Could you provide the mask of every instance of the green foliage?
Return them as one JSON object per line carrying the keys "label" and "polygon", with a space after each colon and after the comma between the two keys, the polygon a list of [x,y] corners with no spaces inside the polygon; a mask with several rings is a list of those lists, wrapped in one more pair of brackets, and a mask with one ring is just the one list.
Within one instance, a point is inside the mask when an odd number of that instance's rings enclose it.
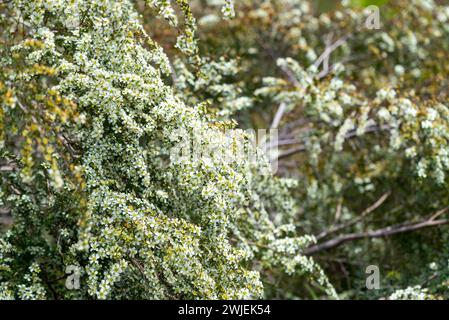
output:
{"label": "green foliage", "polygon": [[355,7],[360,7],[364,8],[372,5],[379,6],[385,5],[388,1],[389,0],[350,0],[351,5]]}
{"label": "green foliage", "polygon": [[[13,0],[0,5],[0,212],[5,218],[0,233],[0,299],[183,299],[327,298],[447,299],[449,234],[442,225],[447,224],[449,153],[449,5],[443,1],[421,0],[360,1],[322,2],[295,0],[188,1],[146,0],[127,1]],[[266,175],[270,160],[261,156],[256,163],[235,156],[238,142],[250,139],[241,129],[278,127],[279,144],[270,146],[268,155],[280,158],[277,176]],[[173,151],[188,137],[192,146],[214,145],[213,153],[172,162]],[[381,290],[365,289],[365,267],[372,264],[381,266]],[[81,269],[80,288],[72,291],[65,286],[65,268],[71,264]],[[365,28],[369,5],[381,6],[381,30]]]}
{"label": "green foliage", "polygon": [[[311,1],[243,1],[236,8],[236,19],[225,23],[217,22],[199,31],[206,52],[238,59],[241,70],[238,78],[245,95],[253,100],[251,109],[236,114],[241,126],[269,126],[281,104],[286,110],[280,124],[280,140],[286,145],[280,149],[280,174],[296,178],[298,186],[291,191],[301,208],[295,222],[305,233],[318,235],[318,244],[349,234],[361,234],[387,227],[422,221],[448,206],[447,179],[448,118],[447,62],[448,58],[448,7],[445,1],[396,1],[362,4],[380,6],[381,29],[367,30],[365,23],[369,13],[347,1],[325,10]],[[376,239],[359,240],[316,253],[317,259],[329,274],[343,297],[386,297],[397,288],[413,287],[422,283],[430,284],[429,292],[440,291],[445,282],[445,272],[441,271],[439,281],[426,282],[428,264],[441,259],[447,232],[442,227]],[[365,267],[371,264],[380,265],[382,272],[382,290],[366,291],[365,286]],[[324,71],[323,64],[314,65],[327,46],[341,40],[341,44],[332,51],[328,61],[329,69]],[[279,281],[277,289],[282,292],[294,292],[290,277]],[[385,200],[374,212],[361,216],[370,206],[385,195]],[[208,16],[209,12],[203,8],[196,14]],[[347,224],[346,228],[332,231],[334,227]],[[298,290],[300,296],[309,294]],[[401,277],[387,277],[396,273]],[[440,218],[448,217],[443,213]]]}
{"label": "green foliage", "polygon": [[[19,17],[24,20],[23,39],[16,39],[15,45],[3,44],[5,50],[19,51],[30,42],[39,42],[34,51],[24,53],[24,61],[50,67],[55,73],[54,81],[45,81],[35,88],[42,96],[48,89],[64,101],[75,101],[79,113],[77,118],[68,120],[68,141],[76,145],[82,172],[80,199],[66,199],[74,194],[67,178],[77,169],[69,163],[64,173],[59,171],[56,180],[54,167],[48,167],[47,162],[59,157],[52,149],[39,170],[26,167],[26,161],[36,156],[30,149],[28,158],[21,156],[11,174],[17,181],[6,182],[2,191],[2,200],[14,219],[13,227],[3,236],[1,251],[2,264],[1,295],[5,298],[140,298],[163,299],[168,298],[237,299],[262,297],[263,291],[261,275],[265,269],[281,269],[290,274],[306,274],[320,283],[330,295],[336,295],[319,267],[300,253],[313,239],[309,237],[298,237],[288,223],[291,206],[283,201],[276,210],[283,223],[274,223],[262,204],[265,194],[258,195],[258,167],[248,171],[243,163],[229,163],[218,157],[168,164],[171,149],[179,142],[178,130],[192,133],[193,143],[201,143],[203,135],[221,141],[224,136],[212,114],[208,115],[200,105],[186,105],[162,79],[172,71],[168,58],[143,29],[132,3],[127,1],[79,1],[74,9],[71,1],[50,1],[40,2],[15,1],[3,5],[4,15],[10,25]],[[175,46],[194,66],[201,62],[203,79],[219,65],[207,64],[198,57],[195,34],[196,25],[186,1],[177,1],[184,15],[185,27]],[[80,266],[83,271],[81,289],[71,293],[60,279],[66,265]],[[27,71],[20,77],[19,63],[4,61],[3,68],[12,68],[4,81],[6,86],[16,88],[27,83],[31,74]],[[26,96],[30,102],[12,96],[7,92],[1,108],[6,115],[17,121],[8,104],[15,102],[31,107],[35,103],[31,95]],[[152,5],[175,27],[176,21],[167,2],[153,1]],[[14,196],[15,184],[28,183],[16,170],[27,170],[31,190],[23,190]],[[48,127],[36,133],[37,145],[44,144],[42,134],[58,136],[57,128]],[[282,197],[282,181],[272,180],[272,191],[264,190],[272,197]],[[79,26],[72,28],[65,23],[73,16],[73,11],[80,13]],[[6,153],[17,154],[16,137],[11,137]],[[44,189],[37,181],[38,177],[50,186]],[[256,271],[252,264],[261,264],[261,271]],[[24,130],[21,134],[28,138],[30,133]]]}

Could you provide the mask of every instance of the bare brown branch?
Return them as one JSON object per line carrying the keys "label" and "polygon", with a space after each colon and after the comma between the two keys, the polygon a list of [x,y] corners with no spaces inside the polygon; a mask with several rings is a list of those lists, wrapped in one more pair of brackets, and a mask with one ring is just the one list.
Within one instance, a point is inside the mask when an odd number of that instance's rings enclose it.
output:
{"label": "bare brown branch", "polygon": [[407,223],[394,225],[372,231],[363,232],[357,233],[352,233],[338,236],[323,243],[314,245],[306,249],[304,252],[305,255],[312,255],[319,252],[333,248],[337,247],[347,242],[361,239],[366,238],[377,238],[386,237],[401,233],[414,231],[430,227],[438,226],[448,224],[449,220],[434,220],[428,219],[423,221],[415,223]]}

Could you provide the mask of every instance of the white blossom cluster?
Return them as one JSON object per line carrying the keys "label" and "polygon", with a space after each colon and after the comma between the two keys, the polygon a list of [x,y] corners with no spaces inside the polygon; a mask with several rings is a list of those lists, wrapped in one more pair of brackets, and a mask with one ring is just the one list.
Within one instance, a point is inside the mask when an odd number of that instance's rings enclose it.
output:
{"label": "white blossom cluster", "polygon": [[[251,260],[260,255],[266,268],[279,265],[288,273],[307,274],[324,286],[330,295],[337,296],[320,267],[300,253],[311,240],[307,237],[298,237],[290,226],[293,203],[287,196],[288,184],[277,179],[270,179],[271,186],[256,172],[268,163],[262,162],[249,171],[245,163],[223,161],[219,157],[212,162],[194,159],[173,164],[167,164],[171,149],[179,140],[175,130],[184,130],[192,135],[194,143],[201,143],[204,135],[213,140],[224,140],[224,132],[208,129],[221,124],[200,105],[186,105],[188,98],[178,94],[162,79],[172,71],[168,58],[144,30],[131,1],[77,1],[80,18],[78,28],[61,28],[73,13],[69,10],[72,0],[25,1],[15,0],[8,5],[18,9],[29,31],[28,38],[43,44],[26,57],[34,63],[50,66],[56,70],[57,80],[51,89],[77,104],[80,122],[73,124],[73,138],[80,146],[85,206],[80,206],[80,217],[71,217],[65,212],[58,211],[54,218],[25,194],[7,200],[23,208],[29,205],[30,212],[18,211],[14,227],[2,243],[0,254],[2,267],[14,273],[14,260],[9,258],[22,253],[17,236],[32,225],[43,233],[56,228],[59,237],[50,241],[47,236],[30,248],[29,274],[17,279],[0,274],[1,296],[28,299],[48,298],[48,289],[40,281],[50,270],[41,270],[34,260],[45,259],[54,252],[63,262],[78,265],[83,269],[82,288],[78,293],[60,289],[64,297],[108,299],[115,298],[144,298],[241,299],[263,297],[262,272],[251,266]],[[185,31],[178,37],[177,48],[194,60],[198,52],[194,33],[196,26],[187,1],[178,2],[185,17]],[[62,177],[60,183],[64,193],[52,190],[47,201],[66,205],[70,194],[70,184]],[[169,1],[146,1],[175,26],[176,20]],[[220,61],[203,66],[209,76],[225,74],[234,68],[232,62]],[[201,78],[192,86],[205,87],[221,94],[228,89],[213,79]],[[272,218],[266,209],[268,205],[276,208],[277,216]],[[232,2],[226,1],[225,16],[231,16]],[[21,50],[25,42],[21,42],[13,50]],[[65,223],[75,231],[60,227]],[[46,218],[34,224],[45,213]],[[241,101],[242,109],[249,101]],[[228,146],[216,144],[219,149]]]}
{"label": "white blossom cluster", "polygon": [[[229,58],[237,57],[242,68],[240,79],[244,88],[254,88],[253,107],[243,113],[256,123],[262,109],[265,123],[269,123],[281,109],[280,140],[286,143],[280,149],[282,174],[295,177],[296,185],[291,188],[302,205],[293,222],[300,227],[320,234],[323,228],[332,230],[332,223],[357,221],[364,210],[384,193],[391,195],[376,213],[360,222],[329,236],[348,233],[361,233],[387,226],[425,219],[439,208],[447,208],[448,157],[448,96],[449,8],[446,1],[394,0],[379,5],[381,28],[371,30],[366,25],[368,10],[363,10],[361,3],[365,1],[335,1],[324,9],[312,1],[286,0],[242,0],[236,3],[236,18],[225,23],[211,22],[201,36],[212,43],[218,30],[223,37],[219,42],[226,45]],[[403,239],[390,237],[388,241],[368,239],[346,243],[335,250],[321,251],[329,261],[323,264],[334,268],[339,262],[331,259],[341,256],[349,259],[342,263],[353,271],[352,258],[367,262],[385,256],[384,247],[391,246],[391,252],[403,252]],[[411,241],[406,246],[411,254],[419,251],[417,247],[424,246],[423,251],[438,255],[426,241]],[[427,240],[446,239],[446,230],[437,228],[424,231]],[[422,267],[420,258],[415,261],[394,257],[418,273]],[[354,286],[356,276],[349,276],[348,280]]]}
{"label": "white blossom cluster", "polygon": [[413,287],[408,287],[404,289],[401,289],[396,291],[387,298],[390,300],[432,300],[430,295],[428,294],[426,289],[421,288],[421,286],[415,286]]}
{"label": "white blossom cluster", "polygon": [[[229,120],[236,112],[250,108],[253,104],[252,99],[241,94],[242,89],[238,81],[232,82],[225,80],[231,77],[236,78],[240,71],[237,61],[233,60],[227,60],[222,57],[217,61],[209,61],[205,58],[201,59],[201,65],[199,72],[195,73],[184,63],[178,58],[174,63],[174,69],[176,74],[175,85],[176,92],[193,104],[199,103],[203,101],[208,101],[212,108],[220,106],[216,113],[221,119]],[[215,97],[211,99],[209,99],[205,97]]]}
{"label": "white blossom cluster", "polygon": [[[293,89],[284,79],[266,78],[264,82],[265,86],[259,89],[256,94],[271,98],[278,103],[283,102],[292,110],[300,107],[313,121],[324,125],[316,126],[305,135],[301,135],[297,138],[305,140],[312,157],[316,158],[326,145],[333,143],[334,150],[338,152],[343,150],[345,142],[351,137],[355,136],[360,137],[373,131],[378,132],[385,132],[389,134],[389,146],[392,152],[402,151],[415,167],[416,177],[423,178],[430,176],[440,183],[444,183],[449,166],[449,120],[448,116],[449,108],[445,103],[437,102],[413,101],[413,98],[400,97],[393,88],[384,88],[377,91],[374,98],[362,97],[358,95],[356,86],[343,82],[336,71],[330,80],[323,83],[314,81],[315,72],[311,69],[305,70],[290,57],[279,61],[295,78],[298,84]],[[311,143],[317,139],[321,142]]]}

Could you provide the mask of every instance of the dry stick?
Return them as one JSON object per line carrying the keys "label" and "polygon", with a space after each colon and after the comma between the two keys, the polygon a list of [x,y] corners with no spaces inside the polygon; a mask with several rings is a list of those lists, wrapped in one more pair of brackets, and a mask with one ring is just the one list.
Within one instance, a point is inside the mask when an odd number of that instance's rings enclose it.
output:
{"label": "dry stick", "polygon": [[318,240],[319,240],[331,234],[336,232],[354,225],[361,221],[372,212],[374,211],[384,203],[391,193],[387,192],[387,193],[383,194],[376,202],[362,212],[359,217],[356,218],[348,222],[337,225],[333,227],[328,230],[322,232],[316,236],[314,237]]}
{"label": "dry stick", "polygon": [[339,220],[341,216],[343,200],[340,198],[339,202],[337,206],[336,212],[335,213],[334,224],[339,221]]}
{"label": "dry stick", "polygon": [[271,125],[271,129],[277,129],[281,119],[285,111],[286,105],[284,102],[282,102],[279,107],[276,113]]}
{"label": "dry stick", "polygon": [[294,74],[287,68],[284,66],[283,66],[278,67],[282,70],[287,77],[290,83],[297,87],[300,85]]}
{"label": "dry stick", "polygon": [[399,224],[390,226],[376,230],[372,231],[358,233],[354,233],[343,235],[337,237],[320,244],[315,245],[308,248],[304,251],[304,255],[312,255],[319,252],[340,246],[341,245],[346,242],[366,238],[376,238],[385,237],[401,233],[413,231],[425,228],[430,227],[448,224],[449,220],[432,220],[428,219],[417,223],[413,223]]}
{"label": "dry stick", "polygon": [[314,63],[313,65],[317,68],[322,64],[323,64],[323,69],[318,75],[318,79],[322,78],[328,74],[329,72],[329,58],[333,51],[334,51],[339,47],[345,43],[352,35],[352,33],[350,33],[337,40],[337,41],[332,44],[330,44],[331,39],[332,37],[332,33],[330,33],[327,38],[326,42],[326,46],[324,51],[320,56]]}
{"label": "dry stick", "polygon": [[[330,53],[328,53],[324,59],[322,63],[323,65],[323,70],[318,74],[318,78],[320,78],[320,79],[329,73],[329,61]],[[331,42],[333,37],[333,32],[329,33],[325,42],[325,51],[331,46]],[[320,65],[314,65],[317,67]]]}
{"label": "dry stick", "polygon": [[284,127],[280,129],[283,130],[288,130],[293,129],[297,127],[300,127],[308,123],[308,120],[304,118],[300,118],[295,120],[294,120],[284,125]]}
{"label": "dry stick", "polygon": [[298,153],[302,153],[302,152],[306,151],[306,147],[304,145],[300,145],[300,146],[292,148],[286,151],[278,156],[278,159],[282,159]]}
{"label": "dry stick", "polygon": [[447,208],[444,208],[441,210],[437,212],[428,219],[430,221],[436,220],[435,219],[449,210],[449,207],[445,207]]}
{"label": "dry stick", "polygon": [[280,140],[275,144],[272,145],[274,146],[278,146],[293,145],[301,143],[301,140],[292,138],[288,139],[289,138],[281,140]]}
{"label": "dry stick", "polygon": [[68,151],[73,158],[75,159],[79,158],[79,155],[77,154],[77,150],[73,147],[67,138],[62,134],[58,133],[57,136],[58,138],[64,146]]}

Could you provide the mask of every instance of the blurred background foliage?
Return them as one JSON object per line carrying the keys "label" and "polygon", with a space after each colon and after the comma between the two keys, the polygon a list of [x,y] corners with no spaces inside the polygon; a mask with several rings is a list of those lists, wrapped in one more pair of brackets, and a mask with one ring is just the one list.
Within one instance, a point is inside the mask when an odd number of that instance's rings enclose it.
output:
{"label": "blurred background foliage", "polygon": [[[448,1],[361,0],[339,1],[236,1],[236,17],[231,20],[221,20],[216,7],[221,1],[194,1],[193,11],[198,20],[198,34],[201,54],[213,60],[235,61],[235,74],[220,75],[217,79],[233,87],[235,99],[246,96],[252,103],[224,114],[232,114],[242,128],[268,128],[281,104],[288,104],[279,127],[280,137],[287,144],[279,149],[293,154],[280,159],[278,175],[298,181],[298,187],[291,192],[301,209],[296,213],[297,229],[306,234],[320,235],[337,225],[359,219],[361,214],[380,199],[382,203],[358,222],[327,237],[365,232],[412,222],[417,222],[448,206],[447,177],[437,182],[435,176],[419,173],[419,163],[435,161],[436,145],[432,141],[429,148],[414,157],[407,156],[408,152],[424,146],[429,136],[421,130],[418,118],[400,126],[399,139],[409,141],[401,148],[392,147],[392,133],[387,130],[377,130],[345,140],[341,149],[335,149],[334,142],[346,118],[354,117],[355,123],[362,117],[377,122],[377,113],[386,104],[376,100],[382,90],[392,90],[396,100],[390,104],[412,103],[417,115],[424,117],[435,105],[442,104],[445,111],[448,107],[449,46]],[[447,297],[449,232],[442,226],[376,238],[364,237],[315,253],[314,258],[323,266],[343,298],[385,298],[396,289],[418,285],[429,289],[429,298]],[[291,58],[306,72],[326,49],[326,38],[332,43],[348,36],[332,53],[328,63],[338,69],[342,65],[342,71],[328,73],[313,79],[313,89],[305,89],[300,75],[296,78],[295,69],[287,70],[279,65],[279,58]],[[268,296],[279,298],[301,296],[318,297],[316,289],[305,286],[302,280],[274,275],[277,279]],[[220,112],[220,106],[232,104],[226,95],[205,88],[181,86],[184,96],[186,91],[197,98],[209,100],[212,110]],[[161,25],[156,28],[148,11],[142,10],[148,31],[165,44],[173,61],[183,58],[171,49],[170,41],[176,37]],[[380,266],[381,273],[381,290],[367,290],[365,286],[365,267],[371,264]],[[366,15],[362,9],[372,5],[379,6],[381,27],[378,31],[365,28]],[[315,100],[325,101],[335,90],[337,95],[329,109],[319,109]],[[448,150],[446,131],[440,131],[440,148]],[[295,152],[295,145],[309,141],[302,151]],[[336,79],[342,80],[344,89],[334,90]],[[267,95],[259,94],[268,82],[271,86]],[[344,106],[336,113],[334,103]],[[174,72],[176,76],[184,78],[184,74]],[[324,120],[324,112],[331,120]],[[349,100],[342,103],[342,97]]]}

